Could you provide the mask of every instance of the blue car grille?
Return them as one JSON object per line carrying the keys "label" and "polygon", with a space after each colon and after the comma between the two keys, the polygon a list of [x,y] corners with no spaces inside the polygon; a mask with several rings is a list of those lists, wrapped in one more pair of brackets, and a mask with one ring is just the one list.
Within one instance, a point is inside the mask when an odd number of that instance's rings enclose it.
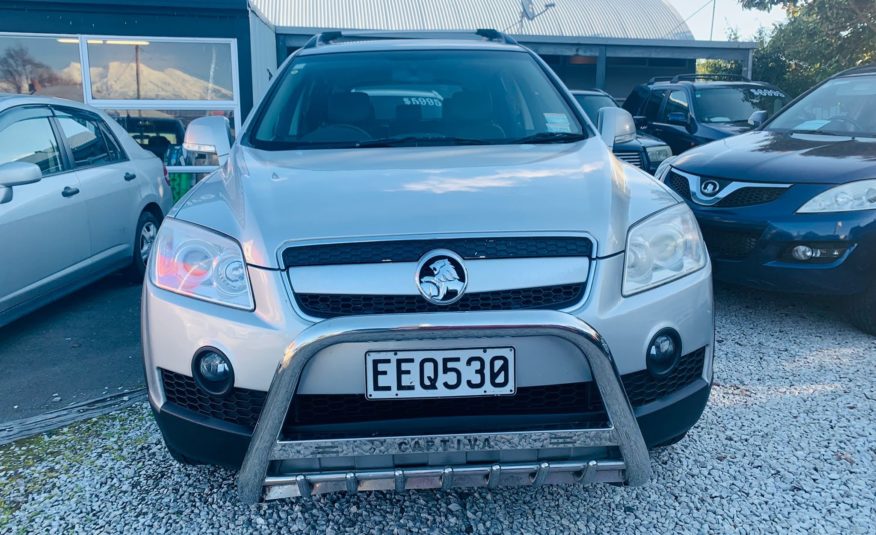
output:
{"label": "blue car grille", "polygon": [[740,260],[749,256],[756,248],[763,231],[762,229],[749,230],[743,229],[721,229],[701,225],[701,230],[710,256],[717,259]]}
{"label": "blue car grille", "polygon": [[[777,200],[788,189],[783,187],[744,187],[732,192],[711,207],[724,208],[728,208],[749,206],[768,203]],[[668,174],[665,180],[665,184],[689,202],[692,198],[688,178],[673,171]]]}

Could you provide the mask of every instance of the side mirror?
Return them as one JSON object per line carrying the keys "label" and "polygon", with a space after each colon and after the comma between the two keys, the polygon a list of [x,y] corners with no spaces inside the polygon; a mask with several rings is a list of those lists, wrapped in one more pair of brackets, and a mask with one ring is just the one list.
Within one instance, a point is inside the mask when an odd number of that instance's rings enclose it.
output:
{"label": "side mirror", "polygon": [[642,129],[646,127],[648,122],[646,116],[634,116],[633,118],[637,129]]}
{"label": "side mirror", "polygon": [[667,122],[671,124],[685,126],[689,126],[690,122],[690,118],[689,114],[682,112],[670,112],[667,117]]}
{"label": "side mirror", "polygon": [[0,165],[0,205],[12,201],[12,187],[19,186],[39,182],[42,178],[42,170],[35,164],[27,162],[10,162],[5,164]]}
{"label": "side mirror", "polygon": [[756,128],[760,126],[765,123],[768,116],[767,112],[764,110],[759,110],[752,113],[750,117],[748,118],[748,122],[752,127]]}
{"label": "side mirror", "polygon": [[597,127],[601,137],[608,147],[612,150],[616,143],[622,143],[633,140],[636,135],[636,126],[632,115],[627,111],[622,108],[612,107],[604,107],[599,110],[597,118]]}
{"label": "side mirror", "polygon": [[210,116],[194,119],[186,128],[183,148],[188,151],[216,155],[220,166],[225,164],[231,149],[232,139],[230,124],[226,117],[218,116]]}

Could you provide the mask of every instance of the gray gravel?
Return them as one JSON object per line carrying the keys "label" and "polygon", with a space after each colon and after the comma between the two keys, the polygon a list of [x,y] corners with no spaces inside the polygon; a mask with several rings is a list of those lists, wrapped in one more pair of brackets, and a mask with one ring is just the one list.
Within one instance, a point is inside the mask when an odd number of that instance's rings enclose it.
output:
{"label": "gray gravel", "polygon": [[330,495],[308,502],[286,501],[247,507],[237,503],[232,472],[210,467],[184,467],[173,462],[167,454],[145,404],[0,448],[0,532],[226,533],[278,531],[392,533],[550,533],[554,532],[643,533],[876,533],[876,340],[849,327],[835,308],[808,300],[719,287],[717,383],[703,418],[684,441],[653,455],[654,481],[637,490],[611,487],[558,487],[393,494]]}

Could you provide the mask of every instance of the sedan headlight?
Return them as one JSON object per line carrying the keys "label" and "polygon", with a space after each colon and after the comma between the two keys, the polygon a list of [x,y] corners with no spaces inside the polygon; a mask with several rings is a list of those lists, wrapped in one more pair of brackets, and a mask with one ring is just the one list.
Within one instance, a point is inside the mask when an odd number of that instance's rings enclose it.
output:
{"label": "sedan headlight", "polygon": [[659,145],[655,146],[650,146],[645,148],[649,159],[652,165],[659,164],[672,156],[672,152],[669,146],[665,145]]}
{"label": "sedan headlight", "polygon": [[151,282],[158,287],[175,293],[240,309],[253,310],[254,304],[245,262],[239,244],[230,238],[198,226],[167,217],[162,225],[153,248],[149,274]]}
{"label": "sedan headlight", "polygon": [[817,195],[803,205],[797,212],[802,213],[813,213],[844,212],[861,210],[876,209],[876,180],[864,180],[845,184],[830,189]]}
{"label": "sedan headlight", "polygon": [[707,254],[696,220],[686,205],[680,204],[650,216],[631,227],[628,234],[624,266],[623,288],[622,292],[624,296],[629,296],[672,281],[703,268],[706,264]]}

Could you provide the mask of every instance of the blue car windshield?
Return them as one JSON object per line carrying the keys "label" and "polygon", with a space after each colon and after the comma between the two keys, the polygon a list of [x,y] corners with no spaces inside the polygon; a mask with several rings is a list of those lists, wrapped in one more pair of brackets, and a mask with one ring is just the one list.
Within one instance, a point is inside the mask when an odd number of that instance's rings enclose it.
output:
{"label": "blue car windshield", "polygon": [[770,116],[778,111],[785,105],[787,98],[783,92],[777,89],[763,86],[722,86],[720,87],[699,87],[694,92],[693,106],[698,121],[706,123],[731,124],[747,124],[749,118],[756,111],[766,111]]}
{"label": "blue car windshield", "polygon": [[867,137],[876,137],[876,74],[869,74],[836,78],[828,81],[804,97],[786,110],[767,125],[766,130],[786,131]]}
{"label": "blue car windshield", "polygon": [[304,55],[294,59],[260,111],[248,141],[255,147],[271,150],[403,146],[431,146],[530,143],[568,143],[588,137],[588,133],[555,84],[529,54],[519,51],[435,50],[395,50]]}

